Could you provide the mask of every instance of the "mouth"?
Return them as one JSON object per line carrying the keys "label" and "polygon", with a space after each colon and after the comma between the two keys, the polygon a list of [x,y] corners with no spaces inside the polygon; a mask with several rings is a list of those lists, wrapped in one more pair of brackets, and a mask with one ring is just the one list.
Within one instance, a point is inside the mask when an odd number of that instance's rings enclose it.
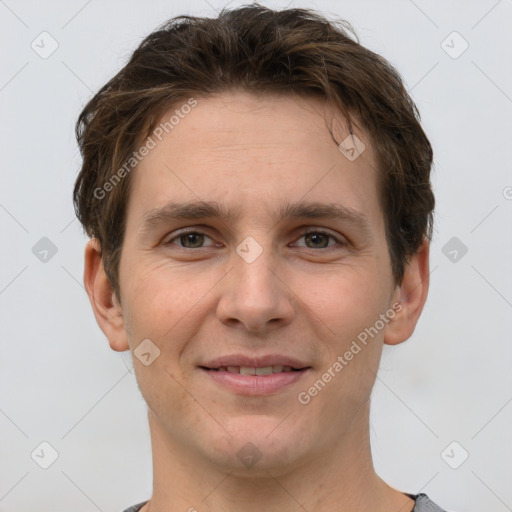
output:
{"label": "mouth", "polygon": [[271,365],[273,366],[259,367],[252,367],[230,366],[222,366],[217,368],[199,367],[205,370],[208,370],[220,372],[227,372],[231,374],[249,375],[256,376],[262,376],[283,373],[301,371],[310,367],[300,368],[295,368],[291,366],[277,365]]}
{"label": "mouth", "polygon": [[300,363],[288,364],[270,364],[266,363],[265,366],[261,365],[242,366],[234,364],[199,366],[199,369],[217,385],[235,394],[249,396],[258,396],[275,394],[296,383],[304,377],[312,368],[311,366],[305,366]]}

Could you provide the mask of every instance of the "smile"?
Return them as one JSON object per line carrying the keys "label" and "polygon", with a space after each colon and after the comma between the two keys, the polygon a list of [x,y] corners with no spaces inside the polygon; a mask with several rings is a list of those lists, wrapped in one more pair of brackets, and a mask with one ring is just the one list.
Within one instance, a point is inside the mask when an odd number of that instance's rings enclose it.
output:
{"label": "smile", "polygon": [[201,371],[205,373],[215,384],[235,394],[249,396],[259,396],[275,394],[296,383],[303,378],[305,374],[311,370],[311,366],[299,369],[290,366],[278,365],[263,367],[249,367],[227,366],[216,368],[210,368],[200,367]]}
{"label": "smile", "polygon": [[256,368],[252,367],[226,366],[221,367],[217,368],[212,368],[212,370],[217,371],[226,371],[231,374],[252,375],[257,375],[259,376],[276,374],[284,372],[301,371],[290,366],[276,365],[272,365],[274,366],[260,367]]}

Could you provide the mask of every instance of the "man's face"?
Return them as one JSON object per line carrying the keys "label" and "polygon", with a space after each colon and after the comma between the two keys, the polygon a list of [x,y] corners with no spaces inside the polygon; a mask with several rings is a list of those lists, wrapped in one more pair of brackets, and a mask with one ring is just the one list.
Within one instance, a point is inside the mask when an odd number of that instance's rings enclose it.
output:
{"label": "man's face", "polygon": [[[137,381],[150,410],[151,421],[167,441],[215,464],[243,471],[245,454],[259,458],[257,468],[280,468],[329,453],[350,430],[363,425],[388,323],[356,350],[340,371],[335,364],[351,347],[354,340],[387,312],[396,298],[385,235],[384,220],[378,197],[375,153],[366,133],[355,132],[367,147],[353,162],[345,156],[331,138],[324,118],[332,119],[320,100],[275,96],[260,98],[247,93],[204,97],[144,159],[133,173],[119,277],[126,338],[132,352],[147,338],[161,353],[147,366],[134,356]],[[177,218],[154,213],[172,203],[179,205],[207,202],[233,215],[229,218],[205,217]],[[348,215],[311,216],[303,209],[300,216],[280,216],[298,205],[337,206]],[[239,366],[266,368],[257,373],[267,373],[270,364],[275,375],[239,375]],[[339,143],[349,134],[338,118],[334,133]],[[279,366],[293,366],[303,370],[289,372]],[[307,392],[319,379],[316,392]],[[331,368],[331,379],[321,377]],[[144,356],[147,363],[155,356]]]}

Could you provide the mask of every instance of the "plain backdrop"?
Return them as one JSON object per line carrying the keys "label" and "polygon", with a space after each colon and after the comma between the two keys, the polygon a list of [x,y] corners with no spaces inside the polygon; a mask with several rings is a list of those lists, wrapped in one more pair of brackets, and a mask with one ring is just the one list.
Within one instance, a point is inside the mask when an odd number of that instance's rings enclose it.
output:
{"label": "plain backdrop", "polygon": [[[129,354],[113,352],[96,323],[82,284],[85,237],[74,215],[70,193],[81,162],[74,136],[74,123],[85,102],[122,67],[143,37],[169,18],[181,14],[212,16],[225,4],[217,0],[159,1],[44,1],[0,0],[0,110],[1,114],[0,215],[1,236],[0,269],[0,512],[116,512],[151,496],[152,470],[146,408],[131,370]],[[459,512],[512,511],[512,370],[512,166],[511,162],[512,108],[512,0],[450,1],[448,0],[261,2],[271,7],[308,7],[351,22],[363,44],[396,65],[421,113],[423,125],[434,147],[435,166],[432,178],[437,200],[434,240],[431,249],[431,283],[427,306],[412,338],[399,346],[385,348],[372,400],[371,437],[376,470],[385,481],[405,492],[424,492],[447,510]],[[247,3],[232,1],[230,7]]]}

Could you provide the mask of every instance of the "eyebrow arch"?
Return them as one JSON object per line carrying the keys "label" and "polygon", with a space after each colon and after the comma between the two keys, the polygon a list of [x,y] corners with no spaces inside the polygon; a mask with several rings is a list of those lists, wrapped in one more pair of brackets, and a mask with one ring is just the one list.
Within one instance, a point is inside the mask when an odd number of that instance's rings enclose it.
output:
{"label": "eyebrow arch", "polygon": [[[178,220],[197,220],[217,218],[227,222],[235,222],[241,217],[241,209],[228,210],[222,205],[216,202],[200,201],[178,203],[170,202],[162,207],[151,210],[145,214],[139,229],[139,233],[146,233],[159,226]],[[333,203],[309,202],[282,204],[277,213],[273,212],[277,224],[286,219],[329,219],[345,221],[355,226],[365,236],[372,238],[372,233],[369,223],[365,214],[352,208]]]}

